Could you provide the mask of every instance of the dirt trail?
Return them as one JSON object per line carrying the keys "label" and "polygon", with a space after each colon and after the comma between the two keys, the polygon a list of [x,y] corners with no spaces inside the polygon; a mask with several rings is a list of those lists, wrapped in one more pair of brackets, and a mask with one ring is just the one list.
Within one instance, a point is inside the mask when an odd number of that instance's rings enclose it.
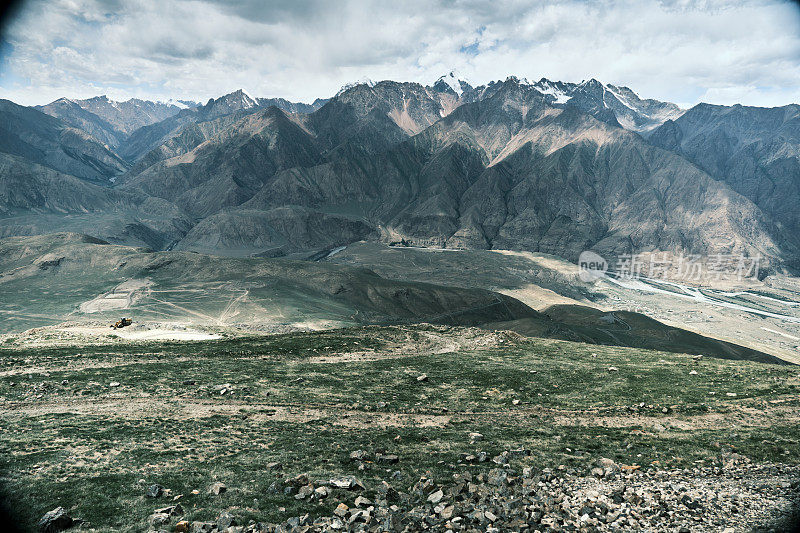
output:
{"label": "dirt trail", "polygon": [[196,361],[205,360],[209,358],[187,357],[155,357],[159,354],[151,354],[155,356],[150,359],[127,359],[121,358],[110,361],[103,361],[89,360],[85,361],[77,360],[70,361],[66,363],[60,362],[56,364],[46,365],[31,366],[9,370],[0,371],[0,377],[4,377],[37,374],[45,374],[53,372],[62,372],[66,371],[73,372],[86,370],[114,368],[123,366],[144,365],[152,364],[177,363],[195,360]]}
{"label": "dirt trail", "polygon": [[146,397],[137,398],[85,399],[7,406],[0,406],[0,418],[8,419],[59,414],[68,414],[122,418],[127,420],[152,418],[195,419],[219,415],[236,416],[247,416],[255,420],[289,421],[302,423],[323,419],[336,425],[357,428],[371,428],[383,426],[400,427],[408,426],[421,427],[443,427],[451,420],[452,416],[406,413],[372,412],[327,406],[279,405],[258,403],[186,399],[165,400]]}
{"label": "dirt trail", "polygon": [[777,419],[789,424],[800,423],[800,410],[793,406],[772,406],[761,408],[742,405],[729,405],[730,411],[723,413],[707,413],[692,415],[673,414],[660,416],[609,414],[595,411],[535,407],[483,412],[456,412],[445,414],[430,414],[360,410],[322,404],[281,404],[228,400],[206,400],[190,398],[165,399],[141,397],[70,399],[56,402],[26,403],[0,405],[0,418],[12,418],[61,414],[70,414],[131,419],[154,418],[203,418],[217,415],[246,416],[256,420],[286,421],[303,423],[315,420],[326,420],[334,425],[358,428],[387,426],[396,427],[443,427],[451,421],[470,421],[503,418],[559,426],[594,426],[620,428],[642,428],[647,431],[663,432],[673,430],[684,431],[708,429],[729,429],[747,427],[771,427]]}
{"label": "dirt trail", "polygon": [[581,415],[555,416],[554,420],[558,425],[567,426],[597,426],[619,428],[639,426],[648,430],[659,432],[673,430],[688,431],[710,429],[732,429],[746,427],[774,427],[776,419],[788,424],[800,423],[800,410],[792,407],[767,409],[762,410],[741,406],[735,406],[730,412],[722,413],[711,413],[695,415],[641,416],[630,415],[590,416]]}
{"label": "dirt trail", "polygon": [[307,358],[304,362],[325,364],[347,362],[361,362],[418,357],[428,355],[437,355],[481,348],[496,348],[511,340],[510,336],[515,334],[499,333],[495,334],[484,330],[463,329],[458,336],[454,336],[452,332],[424,331],[414,331],[420,338],[411,338],[411,331],[404,328],[397,328],[404,333],[404,338],[394,341],[390,345],[382,347],[379,352],[371,351],[361,351],[333,353]]}

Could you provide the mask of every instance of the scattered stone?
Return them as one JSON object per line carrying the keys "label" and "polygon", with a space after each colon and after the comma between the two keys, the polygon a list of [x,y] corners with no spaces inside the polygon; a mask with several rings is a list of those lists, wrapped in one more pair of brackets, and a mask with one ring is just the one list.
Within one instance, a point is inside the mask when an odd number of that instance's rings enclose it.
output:
{"label": "scattered stone", "polygon": [[442,499],[444,495],[443,491],[440,489],[434,492],[433,492],[428,496],[427,501],[431,503],[435,504],[439,503]]}
{"label": "scattered stone", "polygon": [[368,452],[367,452],[363,450],[356,450],[352,452],[351,452],[349,457],[353,460],[359,461],[363,461],[368,460],[370,456],[369,456]]}
{"label": "scattered stone", "polygon": [[216,524],[217,528],[222,531],[232,526],[236,526],[237,524],[234,516],[227,512],[223,512],[217,519]]}
{"label": "scattered stone", "polygon": [[164,487],[158,484],[152,484],[146,488],[145,496],[149,498],[157,498],[162,495],[164,491]]}
{"label": "scattered stone", "polygon": [[363,510],[353,510],[350,517],[348,521],[349,525],[359,521],[368,522],[370,518],[370,514],[369,511]]}
{"label": "scattered stone", "polygon": [[187,521],[183,520],[178,522],[175,527],[175,532],[178,533],[189,533],[190,531],[190,523]]}
{"label": "scattered stone", "polygon": [[[250,524],[246,526],[199,522],[191,523],[189,533],[236,533],[344,531],[449,531],[453,532],[550,531],[598,532],[603,531],[784,531],[781,523],[800,502],[800,467],[781,463],[756,464],[724,447],[720,457],[710,463],[696,463],[692,467],[668,470],[635,464],[619,464],[608,458],[589,459],[587,452],[565,448],[567,453],[586,461],[586,470],[576,471],[574,467],[545,468],[540,471],[524,464],[529,453],[524,449],[504,451],[491,459],[495,464],[487,470],[464,465],[452,474],[452,482],[440,486],[425,475],[403,491],[397,491],[385,480],[369,486],[372,501],[363,494],[356,496],[352,507],[338,501],[330,516],[311,518],[307,515],[290,517],[279,524]],[[328,487],[343,489],[364,488],[363,484],[352,476],[341,476],[328,481],[309,481],[306,474],[285,481],[287,488],[307,502],[316,501],[329,493]],[[161,521],[175,515],[170,508],[157,510]],[[488,453],[478,451],[471,456],[488,461]],[[185,522],[179,522],[174,531],[186,532]]]}
{"label": "scattered stone", "polygon": [[208,493],[215,495],[219,495],[227,491],[227,487],[224,483],[220,482],[214,482],[209,488]]}
{"label": "scattered stone", "polygon": [[121,384],[119,382],[113,381],[109,383],[109,387],[119,387]]}
{"label": "scattered stone", "polygon": [[357,496],[353,504],[357,507],[368,506],[372,504],[372,503],[369,499],[362,496]]}
{"label": "scattered stone", "polygon": [[335,488],[350,490],[364,489],[364,486],[359,480],[352,476],[343,476],[341,477],[333,478],[329,480],[328,484]]}
{"label": "scattered stone", "polygon": [[168,524],[170,520],[170,515],[166,513],[161,513],[157,512],[149,516],[148,522],[152,527],[157,528],[164,525]]}
{"label": "scattered stone", "polygon": [[68,514],[63,507],[58,507],[44,514],[37,523],[37,530],[41,533],[57,533],[73,526],[75,522]]}
{"label": "scattered stone", "polygon": [[427,374],[421,374],[416,378],[417,382],[423,382],[428,381],[428,377]]}
{"label": "scattered stone", "polygon": [[399,461],[399,457],[396,455],[392,455],[376,454],[376,462],[380,464],[397,464]]}
{"label": "scattered stone", "polygon": [[346,516],[349,510],[349,507],[345,504],[340,502],[336,508],[335,507],[334,514],[342,518]]}
{"label": "scattered stone", "polygon": [[167,507],[160,509],[155,510],[154,513],[159,513],[166,514],[170,516],[181,516],[183,513],[183,507],[179,504],[175,504],[177,505]]}
{"label": "scattered stone", "polygon": [[300,488],[295,496],[295,499],[300,500],[306,499],[314,493],[314,488],[313,484],[309,484],[301,487]]}

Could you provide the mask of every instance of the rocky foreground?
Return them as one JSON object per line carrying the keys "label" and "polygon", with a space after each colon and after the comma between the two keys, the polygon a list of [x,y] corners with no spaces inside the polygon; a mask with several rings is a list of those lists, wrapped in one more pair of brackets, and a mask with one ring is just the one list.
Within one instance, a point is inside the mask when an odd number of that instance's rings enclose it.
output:
{"label": "rocky foreground", "polygon": [[3,480],[9,512],[25,530],[69,531],[117,532],[414,531],[792,531],[800,488],[800,378],[796,367],[538,339],[520,339],[500,333],[415,326],[399,328],[362,328],[315,333],[196,342],[6,348],[0,383],[0,453],[5,459]]}
{"label": "rocky foreground", "polygon": [[[375,487],[367,487],[354,475],[313,481],[304,473],[273,484],[269,489],[293,495],[296,500],[328,500],[333,511],[329,517],[296,516],[280,524],[256,523],[238,524],[235,509],[221,514],[215,522],[181,521],[183,510],[179,502],[156,510],[148,519],[152,531],[249,533],[262,532],[362,531],[366,532],[461,531],[473,532],[528,531],[612,531],[629,530],[690,532],[795,531],[800,519],[800,467],[783,464],[755,464],[736,454],[727,454],[717,464],[689,469],[666,470],[619,464],[604,458],[584,474],[562,467],[537,471],[527,467],[518,472],[508,462],[525,454],[525,450],[508,451],[491,459],[480,453],[463,457],[465,462],[493,462],[498,466],[484,473],[472,475],[463,463],[451,482],[441,486],[425,476],[408,485],[397,471]],[[40,531],[55,532],[81,523],[65,516],[63,509],[57,509],[44,516],[39,525]],[[388,464],[397,460],[396,456],[372,455],[360,450],[350,455],[364,469],[374,462]],[[171,497],[170,490],[154,484],[145,490],[154,499]],[[208,491],[216,496],[229,490],[223,483],[214,483]]]}

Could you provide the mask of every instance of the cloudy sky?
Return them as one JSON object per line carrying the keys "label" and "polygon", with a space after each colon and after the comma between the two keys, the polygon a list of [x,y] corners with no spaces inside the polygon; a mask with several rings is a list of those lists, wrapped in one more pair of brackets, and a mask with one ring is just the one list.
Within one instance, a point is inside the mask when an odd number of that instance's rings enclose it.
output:
{"label": "cloudy sky", "polygon": [[255,96],[280,96],[303,102],[334,94],[342,84],[363,78],[431,82],[452,69],[473,84],[513,76],[574,81],[591,78],[631,87],[642,96],[672,101],[687,106],[700,102],[772,106],[800,102],[800,10],[795,3],[778,0],[699,1],[683,0],[586,0],[582,1],[460,0],[35,0],[22,3],[0,29],[0,96],[25,104],[45,103],[62,96],[79,98],[105,94],[112,98],[189,99],[204,101],[242,87]]}

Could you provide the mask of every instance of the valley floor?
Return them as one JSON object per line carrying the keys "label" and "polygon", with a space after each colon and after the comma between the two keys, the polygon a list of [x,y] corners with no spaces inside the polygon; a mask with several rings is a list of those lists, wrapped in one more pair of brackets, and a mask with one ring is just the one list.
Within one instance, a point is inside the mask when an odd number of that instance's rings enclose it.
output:
{"label": "valley floor", "polygon": [[299,528],[313,530],[494,530],[623,529],[706,531],[789,530],[800,491],[800,373],[796,367],[522,337],[509,332],[440,326],[418,325],[386,327],[375,326],[263,337],[250,335],[196,342],[144,341],[32,343],[9,339],[0,348],[0,464],[6,507],[27,532],[44,513],[60,506],[73,518],[83,520],[78,530],[117,531],[225,529],[233,521],[249,531]]}

